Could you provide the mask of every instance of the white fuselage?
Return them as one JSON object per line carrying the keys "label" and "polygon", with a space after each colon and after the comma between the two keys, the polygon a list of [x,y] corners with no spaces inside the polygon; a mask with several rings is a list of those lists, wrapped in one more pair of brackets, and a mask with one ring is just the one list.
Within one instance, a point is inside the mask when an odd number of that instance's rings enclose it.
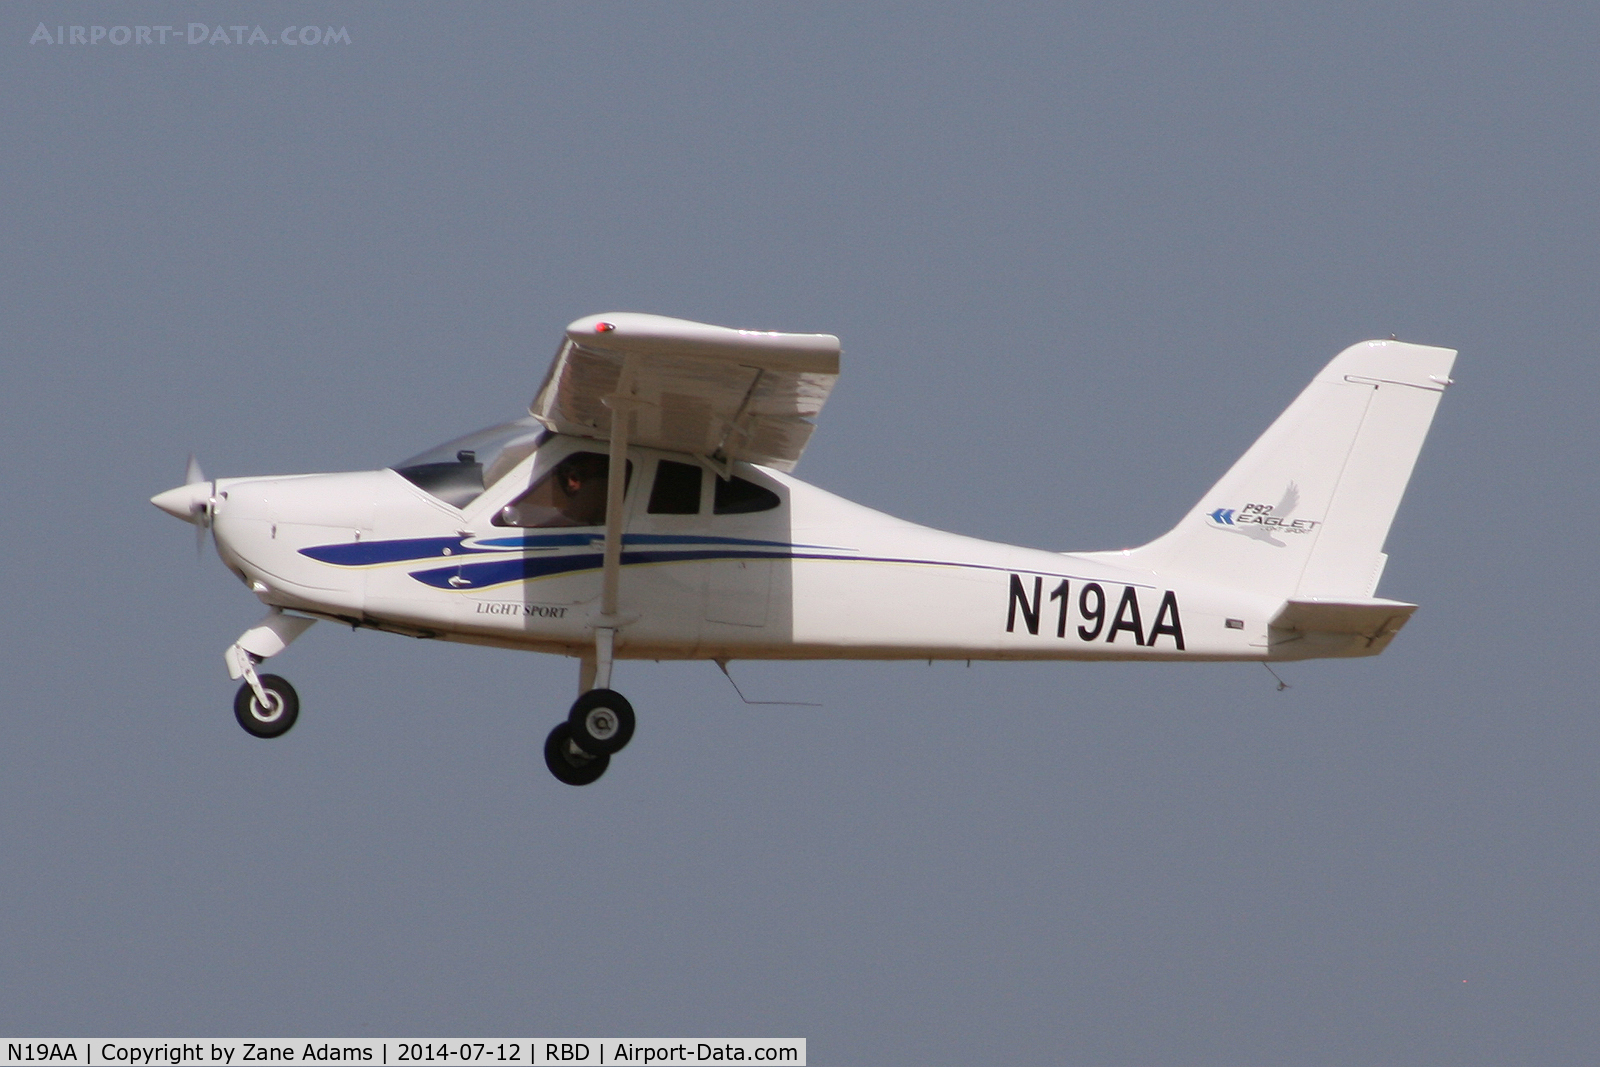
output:
{"label": "white fuselage", "polygon": [[862,507],[790,477],[840,371],[837,337],[747,331],[635,313],[609,313],[572,322],[527,415],[456,438],[380,471],[208,481],[192,457],[183,484],[151,498],[163,512],[213,532],[220,557],[271,610],[224,651],[238,724],[255,738],[282,737],[299,717],[299,695],[284,677],[256,671],[320,618],[417,637],[554,653],[578,658],[578,698],[545,738],[544,761],[556,780],[574,787],[594,783],[633,736],[636,713],[611,682],[616,659],[733,659],[1276,660],[1379,655],[1418,606],[1375,595],[1387,559],[1382,546],[1454,362],[1454,351],[1392,340],[1360,342],[1339,353],[1173,528],[1146,544],[1113,552],[1057,553],[943,533]]}
{"label": "white fuselage", "polygon": [[[689,456],[632,448],[616,629],[618,658],[1109,659],[1282,659],[1268,649],[1269,624],[1283,600],[1133,568],[1116,553],[1063,554],[969,538],[894,519],[768,469],[738,464],[736,474],[777,494],[778,506],[750,513],[714,514],[712,477],[704,477],[700,514],[653,514],[647,504],[657,461],[694,462]],[[452,507],[392,470],[217,481],[214,530],[222,559],[270,606],[415,636],[576,655],[592,651],[600,612],[602,527],[518,528],[495,524],[495,515],[575,450],[601,450],[596,442],[555,435],[463,508]]]}

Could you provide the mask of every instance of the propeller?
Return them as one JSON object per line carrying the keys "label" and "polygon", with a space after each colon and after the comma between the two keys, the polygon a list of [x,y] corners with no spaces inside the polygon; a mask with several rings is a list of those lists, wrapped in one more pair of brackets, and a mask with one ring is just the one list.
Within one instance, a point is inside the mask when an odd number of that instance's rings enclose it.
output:
{"label": "propeller", "polygon": [[217,502],[217,484],[215,480],[208,480],[196,458],[191,453],[186,467],[184,484],[151,497],[151,502],[161,510],[196,527],[197,537],[197,554],[203,552],[206,531],[213,528]]}
{"label": "propeller", "polygon": [[[197,558],[203,555],[207,533],[211,529],[214,516],[216,488],[215,483],[211,482],[203,498],[198,496],[192,497],[190,521],[196,528],[196,548]],[[184,485],[191,485],[208,482],[200,463],[192,452],[187,459]]]}

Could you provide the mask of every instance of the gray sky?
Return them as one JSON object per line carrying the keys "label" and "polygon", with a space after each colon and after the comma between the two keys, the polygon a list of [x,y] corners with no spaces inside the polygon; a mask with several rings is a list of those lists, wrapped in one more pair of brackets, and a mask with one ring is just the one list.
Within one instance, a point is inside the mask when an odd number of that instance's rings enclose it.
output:
{"label": "gray sky", "polygon": [[[1,12],[3,439],[12,472],[0,638],[0,1031],[20,1035],[736,1035],[809,1037],[812,1064],[1579,1064],[1600,1046],[1595,603],[1597,30],[1593,4],[1224,5],[168,4],[11,3]],[[846,369],[798,475],[863,503],[945,529],[1061,550],[1124,547],[1164,532],[1338,349],[1376,335],[1460,348],[1457,372],[1392,533],[1382,593],[1423,607],[1380,660],[1285,666],[1285,693],[1257,665],[736,665],[753,697],[818,701],[822,709],[743,707],[712,665],[623,665],[616,680],[642,716],[636,741],[598,786],[575,791],[549,778],[539,748],[576,687],[570,661],[317,627],[278,661],[305,701],[295,732],[265,745],[236,727],[221,651],[261,614],[256,601],[147,497],[178,482],[190,450],[216,475],[373,468],[524,409],[568,320],[613,308],[842,337]],[[346,26],[348,46],[29,45],[36,25],[189,24]]]}

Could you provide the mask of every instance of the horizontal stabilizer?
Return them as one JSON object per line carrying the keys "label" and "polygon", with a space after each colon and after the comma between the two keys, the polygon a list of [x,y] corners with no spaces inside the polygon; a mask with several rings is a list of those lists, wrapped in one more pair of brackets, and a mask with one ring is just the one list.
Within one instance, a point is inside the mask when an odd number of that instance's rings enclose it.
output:
{"label": "horizontal stabilizer", "polygon": [[1288,600],[1270,623],[1269,644],[1274,659],[1294,659],[1335,656],[1366,656],[1380,653],[1416,610],[1418,605],[1378,598],[1344,599],[1307,598]]}

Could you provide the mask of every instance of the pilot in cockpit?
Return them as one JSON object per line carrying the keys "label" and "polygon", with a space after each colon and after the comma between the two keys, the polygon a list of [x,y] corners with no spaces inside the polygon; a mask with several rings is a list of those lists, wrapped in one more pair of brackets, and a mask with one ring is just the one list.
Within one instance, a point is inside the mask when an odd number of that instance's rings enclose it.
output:
{"label": "pilot in cockpit", "polygon": [[548,474],[513,502],[500,509],[492,521],[495,525],[517,527],[598,526],[605,522],[609,459],[605,455],[589,452],[577,452],[563,459]]}

